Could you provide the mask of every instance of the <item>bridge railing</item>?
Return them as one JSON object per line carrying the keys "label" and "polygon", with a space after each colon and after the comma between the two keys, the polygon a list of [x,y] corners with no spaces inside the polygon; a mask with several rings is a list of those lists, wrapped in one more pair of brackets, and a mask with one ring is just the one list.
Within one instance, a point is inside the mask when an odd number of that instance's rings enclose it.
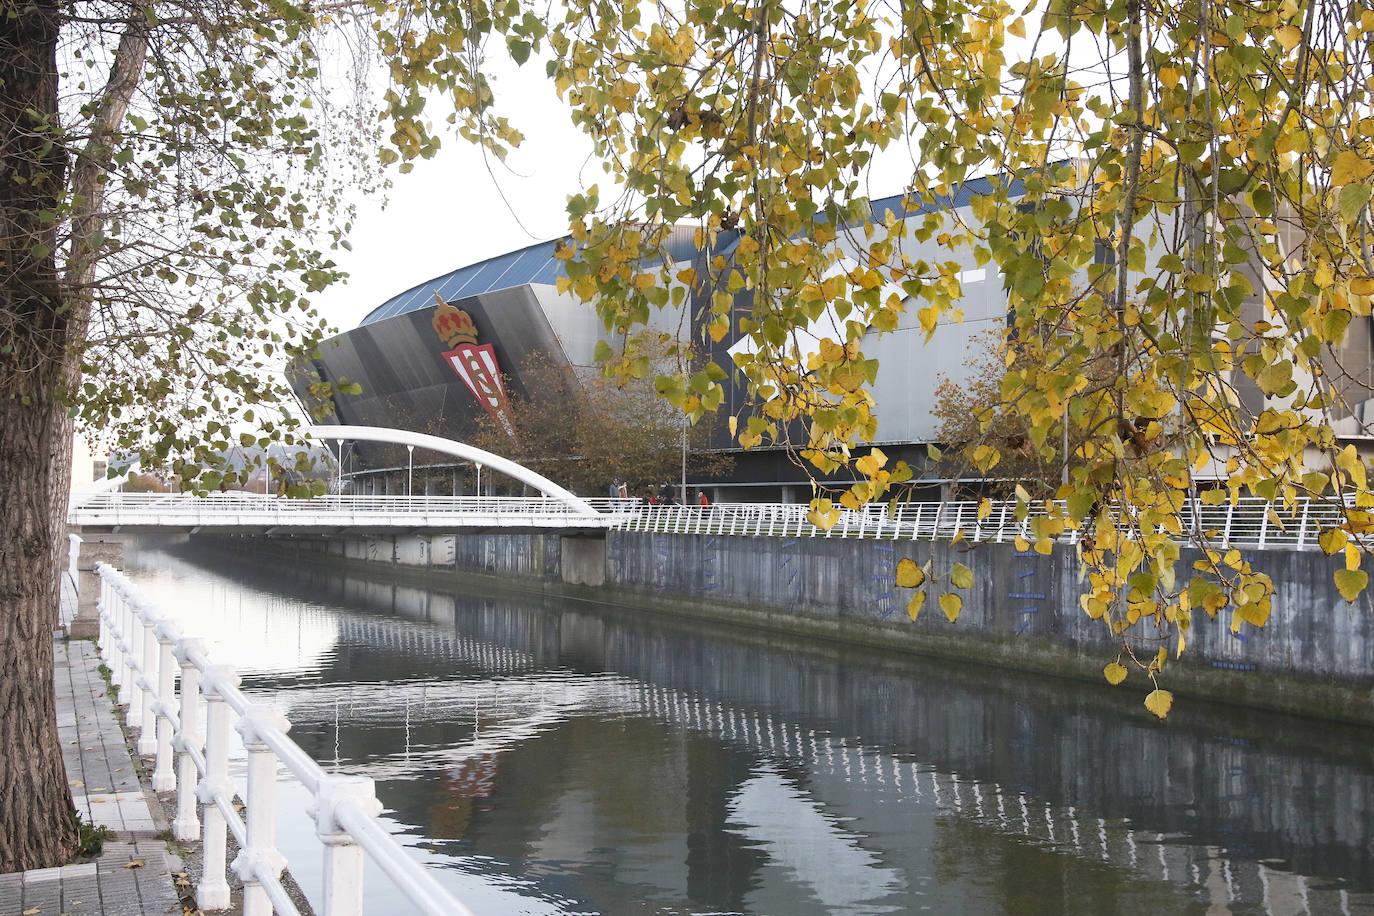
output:
{"label": "bridge railing", "polygon": [[637,506],[639,500],[596,498],[581,501],[596,512],[592,515],[560,499],[549,497],[406,496],[324,495],[307,499],[295,499],[266,494],[231,491],[212,493],[202,498],[191,493],[97,493],[76,497],[69,509],[69,521],[76,523],[97,519],[106,524],[145,522],[151,519],[197,521],[220,519],[250,519],[258,523],[301,523],[314,519],[353,519],[398,516],[458,516],[512,519],[537,518],[550,523],[563,518],[571,525],[590,523],[596,526]]}
{"label": "bridge railing", "polygon": [[[644,505],[632,513],[623,514],[609,526],[614,530],[666,533],[923,540],[950,540],[960,535],[969,542],[1009,542],[1019,536],[1033,541],[1030,519],[1047,514],[1043,503],[1036,504],[1025,520],[1016,519],[1016,501],[991,501],[989,512],[979,519],[981,500],[894,504],[874,503],[857,509],[837,508],[834,525],[827,530],[811,523],[807,504],[723,503],[708,506],[688,505]],[[1318,535],[1325,529],[1342,524],[1342,510],[1337,503],[1303,497],[1290,508],[1253,497],[1209,506],[1200,500],[1186,500],[1175,517],[1175,539],[1200,541],[1214,546],[1267,549],[1318,549]],[[1081,532],[1067,529],[1056,540],[1075,544]],[[1056,503],[1058,513],[1064,511],[1063,503]]]}
{"label": "bridge railing", "polygon": [[[197,903],[204,910],[226,909],[231,903],[226,873],[226,829],[242,850],[230,866],[243,884],[244,916],[299,913],[280,881],[287,863],[275,846],[276,766],[283,764],[312,796],[311,814],[324,851],[322,916],[354,916],[361,913],[364,855],[372,859],[411,902],[406,912],[470,915],[470,910],[460,903],[375,820],[382,810],[371,778],[328,774],[286,735],[291,725],[277,708],[253,703],[238,689],[239,677],[231,667],[211,663],[202,640],[184,637],[175,621],[156,612],[121,572],[106,564],[97,564],[101,583],[99,647],[118,689],[117,701],[128,707],[126,722],[139,733],[137,752],[156,757],[151,781],[156,791],[176,791],[176,813],[171,829],[178,840],[202,839],[202,870],[196,890]],[[240,734],[248,757],[243,817],[235,805],[235,789],[228,772],[231,727]],[[206,722],[199,720],[203,698]]]}

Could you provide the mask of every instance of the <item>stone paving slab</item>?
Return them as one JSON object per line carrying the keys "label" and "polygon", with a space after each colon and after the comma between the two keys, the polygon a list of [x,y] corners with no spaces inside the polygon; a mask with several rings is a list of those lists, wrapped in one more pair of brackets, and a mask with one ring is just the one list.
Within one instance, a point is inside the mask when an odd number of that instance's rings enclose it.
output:
{"label": "stone paving slab", "polygon": [[[184,912],[171,876],[182,869],[180,862],[155,835],[167,825],[159,823],[162,810],[151,807],[98,668],[101,662],[91,641],[69,640],[59,631],[55,636],[55,681],[59,734],[74,801],[85,818],[115,831],[118,838],[106,841],[101,854],[94,862],[0,875],[0,916],[88,916],[157,916]],[[64,604],[76,596],[64,587]]]}

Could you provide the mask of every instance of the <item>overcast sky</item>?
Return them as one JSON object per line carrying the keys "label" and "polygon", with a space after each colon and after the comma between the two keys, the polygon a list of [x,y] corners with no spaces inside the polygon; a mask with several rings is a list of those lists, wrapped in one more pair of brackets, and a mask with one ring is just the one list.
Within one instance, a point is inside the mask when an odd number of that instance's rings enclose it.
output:
{"label": "overcast sky", "polygon": [[[336,253],[335,258],[350,275],[349,283],[330,289],[316,299],[322,315],[339,331],[352,330],[370,310],[406,289],[457,268],[564,234],[567,229],[566,200],[570,195],[599,182],[604,203],[611,187],[600,165],[590,160],[591,143],[571,124],[566,107],[556,99],[541,66],[520,69],[507,66],[494,73],[499,105],[527,139],[505,164],[487,161],[475,147],[453,134],[445,134],[443,148],[435,160],[418,160],[411,174],[391,174],[394,182],[385,208],[377,198],[361,201],[351,240],[353,251]],[[895,145],[882,155],[869,177],[871,198],[898,193],[911,170],[909,155]],[[440,102],[431,109],[438,121],[444,110]]]}
{"label": "overcast sky", "polygon": [[[505,164],[486,160],[478,149],[452,133],[443,134],[443,148],[434,160],[417,160],[413,172],[401,176],[392,168],[393,185],[385,207],[380,199],[361,200],[351,239],[352,252],[337,252],[335,258],[351,276],[350,281],[317,297],[321,314],[341,332],[355,327],[368,312],[399,292],[461,266],[565,234],[567,228],[566,201],[569,195],[604,178],[599,166],[589,163],[590,143],[571,125],[566,109],[555,99],[541,67],[498,77],[498,99],[507,92],[511,101],[503,109],[527,139]],[[432,109],[442,115],[442,102]]]}

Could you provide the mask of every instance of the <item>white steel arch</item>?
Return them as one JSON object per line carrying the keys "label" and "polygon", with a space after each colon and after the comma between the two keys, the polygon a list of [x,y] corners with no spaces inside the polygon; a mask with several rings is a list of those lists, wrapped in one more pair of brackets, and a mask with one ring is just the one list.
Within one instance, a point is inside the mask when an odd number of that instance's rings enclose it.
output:
{"label": "white steel arch", "polygon": [[496,454],[457,441],[401,429],[365,426],[322,424],[309,427],[308,433],[315,438],[324,439],[382,442],[423,448],[465,459],[497,471],[538,489],[547,496],[554,497],[580,514],[596,516],[597,512],[592,506],[575,494],[522,465]]}

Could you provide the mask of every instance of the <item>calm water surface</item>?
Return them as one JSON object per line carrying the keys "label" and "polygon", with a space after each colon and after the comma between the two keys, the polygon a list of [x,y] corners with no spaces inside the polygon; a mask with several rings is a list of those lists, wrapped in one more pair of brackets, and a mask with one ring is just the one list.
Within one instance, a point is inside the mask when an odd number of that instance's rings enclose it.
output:
{"label": "calm water surface", "polygon": [[[182,545],[132,551],[127,559],[136,583],[190,633],[208,637],[216,660],[237,665],[249,695],[284,708],[295,739],[326,768],[374,777],[388,829],[477,913],[751,913],[1374,913],[1374,732],[1179,702],[1167,723],[1154,723],[1136,695],[851,649],[817,646],[582,604],[472,593],[453,577],[429,589]],[[318,900],[319,862],[303,791],[283,774],[280,844],[306,892]],[[368,871],[368,912],[405,913],[408,907],[383,875]]]}

